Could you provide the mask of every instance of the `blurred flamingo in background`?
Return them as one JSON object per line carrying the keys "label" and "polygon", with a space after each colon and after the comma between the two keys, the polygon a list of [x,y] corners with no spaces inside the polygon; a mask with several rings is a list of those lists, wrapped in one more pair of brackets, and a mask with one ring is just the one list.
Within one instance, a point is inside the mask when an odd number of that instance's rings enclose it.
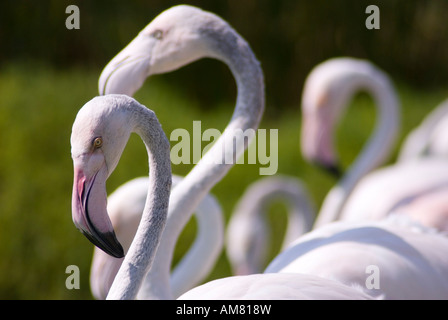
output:
{"label": "blurred flamingo in background", "polygon": [[[446,159],[432,157],[418,158],[372,171],[390,153],[398,125],[398,112],[394,90],[384,73],[380,72],[368,62],[345,58],[335,58],[322,63],[313,70],[307,80],[303,95],[303,109],[302,150],[305,158],[321,164],[325,167],[333,168],[337,166],[337,160],[333,150],[333,130],[349,97],[353,94],[355,89],[363,88],[374,93],[374,98],[380,111],[380,119],[374,134],[354,164],[349,168],[348,172],[328,194],[319,213],[315,226],[320,226],[324,223],[340,219],[353,221],[382,219],[403,204],[419,197],[423,197],[448,182],[448,173]],[[421,211],[423,200],[418,211],[413,211],[412,218],[423,223],[433,222],[427,225],[443,231],[448,221],[448,217],[440,207],[436,212]],[[422,128],[411,136],[411,141],[423,140],[423,136],[431,137],[428,132],[430,125],[440,120],[439,129],[444,125],[439,116],[445,113],[447,107],[443,104],[433,116],[429,117]],[[427,219],[427,214],[438,215],[438,218]],[[411,143],[407,143],[404,148],[410,150]],[[446,135],[438,134],[439,141]],[[436,221],[440,221],[440,226],[436,225]],[[410,211],[409,203],[406,211]],[[436,135],[436,130],[431,134]]]}
{"label": "blurred flamingo in background", "polygon": [[382,71],[368,61],[345,57],[330,59],[325,61],[313,68],[306,80],[303,91],[302,100],[302,122],[301,147],[303,156],[307,160],[334,171],[338,166],[338,161],[334,148],[335,127],[352,97],[359,91],[367,91],[373,97],[378,114],[376,126],[369,140],[347,172],[327,194],[317,216],[315,228],[338,219],[347,200],[361,178],[366,174],[386,161],[392,150],[398,133],[400,116],[398,99],[389,77]]}
{"label": "blurred flamingo in background", "polygon": [[234,274],[242,275],[262,272],[268,251],[268,236],[269,232],[267,212],[270,204],[276,201],[280,201],[286,204],[287,210],[287,224],[282,246],[282,250],[298,237],[311,229],[314,218],[314,209],[311,203],[310,198],[303,184],[299,179],[287,176],[279,175],[275,176],[269,176],[257,180],[247,187],[234,209],[227,226],[226,237],[226,252]]}

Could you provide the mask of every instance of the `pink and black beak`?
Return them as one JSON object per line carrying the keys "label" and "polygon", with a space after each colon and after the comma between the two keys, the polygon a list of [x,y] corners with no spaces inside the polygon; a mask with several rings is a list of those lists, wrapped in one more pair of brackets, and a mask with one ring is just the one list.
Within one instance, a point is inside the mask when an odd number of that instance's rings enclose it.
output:
{"label": "pink and black beak", "polygon": [[104,183],[105,180],[103,172],[101,170],[90,176],[83,173],[83,171],[75,167],[75,175],[72,198],[72,217],[75,225],[93,244],[113,257],[120,258],[124,256],[124,251],[116,236],[111,222],[107,213],[107,196]]}
{"label": "pink and black beak", "polygon": [[333,133],[334,124],[331,117],[324,113],[321,112],[304,114],[304,118],[302,123],[301,146],[303,156],[307,161],[331,174],[338,179],[342,177],[344,173],[342,168],[338,161],[334,150]]}

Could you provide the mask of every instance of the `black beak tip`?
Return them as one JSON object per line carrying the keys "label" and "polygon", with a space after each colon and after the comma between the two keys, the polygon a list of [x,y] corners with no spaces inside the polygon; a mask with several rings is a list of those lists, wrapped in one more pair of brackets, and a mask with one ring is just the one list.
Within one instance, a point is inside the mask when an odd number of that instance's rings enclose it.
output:
{"label": "black beak tip", "polygon": [[122,246],[119,242],[114,232],[103,233],[99,236],[95,236],[83,230],[80,230],[88,240],[96,246],[108,254],[116,258],[120,258],[124,257],[124,251]]}
{"label": "black beak tip", "polygon": [[339,179],[343,176],[343,170],[339,164],[325,164],[316,162],[315,165],[329,173],[336,178]]}
{"label": "black beak tip", "polygon": [[326,168],[327,173],[328,172],[335,177],[339,179],[343,176],[343,172],[342,168],[338,165],[334,165],[336,166],[330,166]]}

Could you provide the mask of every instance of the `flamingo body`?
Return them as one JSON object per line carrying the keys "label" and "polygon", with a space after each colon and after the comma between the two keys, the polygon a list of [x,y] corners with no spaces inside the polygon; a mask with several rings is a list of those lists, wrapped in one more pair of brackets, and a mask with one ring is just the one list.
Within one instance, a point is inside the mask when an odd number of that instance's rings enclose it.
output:
{"label": "flamingo body", "polygon": [[[313,231],[297,239],[291,246],[276,257],[266,269],[265,273],[300,273],[311,274],[349,284],[356,284],[366,289],[371,296],[382,296],[386,299],[448,299],[448,260],[445,251],[448,246],[448,239],[434,231],[401,217],[392,217],[379,222],[354,222],[350,223],[342,221],[329,224]],[[378,287],[369,288],[369,283],[372,270],[376,270],[377,282]]]}
{"label": "flamingo body", "polygon": [[[413,219],[429,227],[435,228],[441,231],[448,231],[446,227],[448,220],[447,210],[443,208],[444,197],[443,190],[447,191],[448,179],[448,165],[444,159],[427,157],[409,161],[403,162],[377,170],[365,176],[359,183],[351,195],[342,211],[341,219],[346,221],[379,220],[394,212],[405,214],[409,212]],[[437,207],[431,204],[435,199],[439,198]],[[419,207],[414,209],[411,207],[418,202]],[[429,195],[428,201],[423,199]],[[424,209],[425,202],[428,207]]]}
{"label": "flamingo body", "polygon": [[256,274],[241,276],[237,276],[215,280],[195,288],[191,290],[179,297],[180,300],[370,300],[374,298],[363,292],[362,289],[345,285],[339,282],[307,274],[285,274]]}

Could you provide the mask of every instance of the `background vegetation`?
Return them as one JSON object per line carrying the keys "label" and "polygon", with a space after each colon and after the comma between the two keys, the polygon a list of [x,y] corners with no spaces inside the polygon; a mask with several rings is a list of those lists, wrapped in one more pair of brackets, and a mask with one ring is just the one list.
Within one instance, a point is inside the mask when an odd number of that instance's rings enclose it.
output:
{"label": "background vegetation", "polygon": [[[91,299],[88,280],[92,246],[75,228],[71,219],[71,196],[73,173],[69,142],[72,123],[80,107],[97,94],[97,80],[105,64],[161,11],[181,2],[156,0],[122,1],[50,1],[5,0],[0,5],[0,255],[0,299]],[[441,0],[406,1],[402,0],[376,1],[343,0],[285,1],[266,0],[224,1],[197,1],[183,1],[214,12],[229,22],[251,45],[265,71],[267,106],[260,128],[279,129],[279,173],[299,177],[306,183],[317,209],[328,190],[335,182],[334,178],[305,163],[299,151],[300,123],[300,96],[304,79],[314,65],[334,56],[351,56],[369,59],[390,74],[396,85],[402,104],[402,132],[399,142],[427,113],[448,96],[448,30],[446,26],[448,2]],[[236,92],[234,81],[225,64],[209,59],[205,59],[169,74],[152,77],[136,95],[137,99],[155,111],[167,134],[178,127],[192,130],[192,120],[202,120],[202,127],[224,128],[232,114]],[[343,164],[347,166],[365,141],[375,121],[375,112],[370,97],[360,93],[354,100],[338,130],[337,140]],[[238,165],[212,190],[223,206],[227,221],[237,200],[248,184],[258,179],[258,165]],[[147,161],[145,151],[137,137],[132,138],[117,169],[108,181],[109,192],[131,178],[147,174]],[[279,247],[282,230],[286,222],[282,204],[274,204],[269,212],[274,242],[269,249],[271,258]],[[65,286],[65,268],[73,263],[81,268],[81,290],[67,290]],[[365,9],[368,4],[377,4],[381,11],[381,30],[365,29]],[[65,29],[66,7],[75,3],[81,11],[81,30]],[[231,275],[224,251],[209,279]],[[176,254],[176,261],[194,236],[195,224],[191,221]],[[173,173],[184,175],[192,168],[187,165],[173,166]]]}

